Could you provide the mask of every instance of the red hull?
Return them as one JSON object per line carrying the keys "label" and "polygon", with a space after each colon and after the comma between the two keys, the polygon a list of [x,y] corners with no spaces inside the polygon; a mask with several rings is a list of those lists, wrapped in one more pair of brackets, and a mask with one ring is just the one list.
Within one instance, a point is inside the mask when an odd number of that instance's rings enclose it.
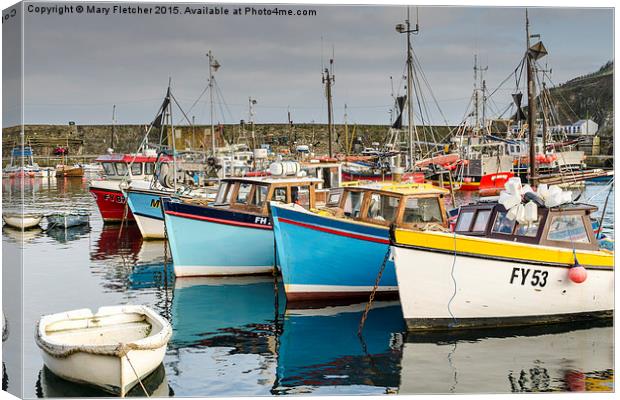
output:
{"label": "red hull", "polygon": [[[126,204],[126,200],[121,191],[99,189],[91,187],[89,190],[95,199],[99,210],[103,218],[104,222],[122,222]],[[126,221],[133,221],[134,219],[133,214],[127,205],[127,212]]]}

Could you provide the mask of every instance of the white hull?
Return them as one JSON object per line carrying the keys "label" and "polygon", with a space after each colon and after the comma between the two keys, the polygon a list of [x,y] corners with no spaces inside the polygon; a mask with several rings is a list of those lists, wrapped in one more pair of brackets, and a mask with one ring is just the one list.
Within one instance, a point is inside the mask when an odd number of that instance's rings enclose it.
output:
{"label": "white hull", "polygon": [[[60,377],[74,382],[96,386],[108,392],[123,396],[138,383],[136,374],[142,379],[148,375],[157,368],[165,356],[166,347],[155,350],[149,350],[129,351],[125,357],[115,357],[78,353],[65,358],[57,358],[43,352],[43,360],[46,366],[54,373]],[[128,361],[128,358],[136,371],[135,374]]]}
{"label": "white hull", "polygon": [[171,328],[168,322],[148,308],[140,306],[118,306],[116,307],[103,307],[94,315],[88,310],[78,310],[42,317],[37,328],[36,342],[41,347],[44,364],[55,374],[70,381],[92,385],[111,393],[123,396],[142,379],[156,369],[162,362],[165,355],[167,343],[171,335]]}
{"label": "white hull", "polygon": [[42,219],[42,216],[14,215],[3,215],[3,219],[5,223],[9,226],[20,229],[27,229],[35,227],[39,225]]}
{"label": "white hull", "polygon": [[504,261],[472,257],[456,256],[449,254],[392,246],[394,256],[401,303],[404,317],[410,330],[427,329],[443,329],[451,327],[474,327],[530,324],[591,317],[595,314],[608,313],[614,308],[614,297],[613,269],[588,269],[587,280],[579,285],[568,279],[568,267],[555,267],[529,264],[517,261]]}
{"label": "white hull", "polygon": [[134,217],[141,233],[142,237],[145,239],[154,239],[156,240],[165,238],[164,231],[164,222],[163,220],[147,217],[143,215],[138,215],[134,214]]}
{"label": "white hull", "polygon": [[257,274],[263,274],[272,273],[274,269],[273,265],[265,266],[186,266],[174,264],[174,272],[176,277],[197,277],[220,276],[248,275]]}

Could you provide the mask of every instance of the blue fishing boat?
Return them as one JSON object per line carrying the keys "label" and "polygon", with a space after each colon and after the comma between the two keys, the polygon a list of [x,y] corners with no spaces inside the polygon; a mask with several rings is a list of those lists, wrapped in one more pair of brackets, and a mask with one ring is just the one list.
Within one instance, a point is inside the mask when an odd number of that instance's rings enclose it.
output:
{"label": "blue fishing boat", "polygon": [[315,178],[301,177],[246,177],[222,179],[215,202],[193,199],[178,199],[162,198],[166,230],[174,263],[175,276],[203,276],[236,275],[271,273],[275,265],[273,229],[269,215],[268,201],[288,203],[295,202],[306,208],[315,207],[315,189],[320,180]]}
{"label": "blue fishing boat", "polygon": [[398,289],[393,261],[389,258],[389,225],[400,221],[411,228],[432,224],[442,228],[448,227],[443,197],[447,190],[427,184],[405,184],[383,183],[360,187],[345,187],[338,199],[333,193],[329,202],[334,206],[318,211],[309,211],[295,205],[271,204],[277,252],[288,302],[338,301],[354,298],[366,298],[373,289],[380,269],[385,266],[377,291],[377,298],[398,297]]}
{"label": "blue fishing boat", "polygon": [[310,391],[325,395],[324,390],[333,390],[333,394],[383,394],[387,391],[395,393],[400,385],[403,333],[406,329],[402,317],[402,312],[398,301],[376,301],[368,315],[361,338],[357,335],[359,323],[365,308],[365,303],[361,303],[344,306],[302,310],[293,310],[288,307],[285,315],[279,340],[278,355],[277,380],[272,394],[306,394]]}

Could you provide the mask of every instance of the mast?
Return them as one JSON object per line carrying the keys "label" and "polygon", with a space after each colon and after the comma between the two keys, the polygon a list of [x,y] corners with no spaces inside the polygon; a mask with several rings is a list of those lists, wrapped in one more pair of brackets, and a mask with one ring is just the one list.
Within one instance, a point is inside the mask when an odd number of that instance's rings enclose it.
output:
{"label": "mast", "polygon": [[478,132],[480,124],[479,115],[479,99],[478,80],[477,71],[478,73],[477,55],[474,55],[474,104],[475,124],[474,133]]}
{"label": "mast", "polygon": [[216,143],[215,139],[214,118],[214,104],[213,100],[214,74],[220,67],[219,63],[214,57],[210,49],[207,55],[209,60],[209,83],[210,103],[211,137],[211,142],[212,155],[215,159],[216,153]]}
{"label": "mast", "polygon": [[333,157],[332,141],[333,139],[333,115],[332,92],[331,90],[333,83],[334,85],[335,77],[333,74],[333,62],[334,62],[333,58],[329,60],[330,64],[329,69],[325,67],[323,76],[322,81],[325,85],[326,94],[328,105],[328,146],[329,158]]}
{"label": "mast", "polygon": [[[488,70],[488,66],[482,67],[478,65],[477,55],[474,55],[474,95],[475,107],[474,111],[475,115],[475,132],[477,133],[481,131],[484,133],[485,119],[485,108],[486,96],[485,98],[486,84],[484,78],[484,72]],[[479,78],[478,76],[478,72],[480,72]]]}
{"label": "mast", "polygon": [[348,125],[347,104],[345,102],[344,109],[344,124],[345,144],[345,154],[348,155],[349,149]]}
{"label": "mast", "polygon": [[530,49],[529,16],[526,8],[526,40],[527,48],[526,53],[528,89],[528,120],[529,142],[529,181],[530,185],[535,186],[537,177],[536,150],[536,116],[535,91],[536,93],[535,81],[533,73],[533,61]]}
{"label": "mast", "polygon": [[176,144],[175,146],[176,138],[172,117],[172,102],[170,101],[171,95],[171,79],[170,79],[167,93],[168,105],[168,120],[170,128],[172,143],[173,170],[173,184],[174,192],[177,193],[177,175],[176,154]]}
{"label": "mast", "polygon": [[256,149],[256,143],[255,130],[254,117],[255,113],[253,107],[257,102],[256,100],[251,97],[249,97],[249,119],[251,127],[251,131],[252,147],[253,150]]}
{"label": "mast", "polygon": [[415,156],[414,133],[415,129],[414,124],[414,117],[412,95],[413,97],[413,52],[411,44],[411,33],[416,34],[419,32],[419,26],[417,22],[415,28],[411,30],[410,17],[410,10],[408,6],[407,11],[407,18],[404,24],[396,24],[396,31],[400,33],[407,33],[407,107],[408,119],[409,157],[411,170],[413,170],[415,165]]}
{"label": "mast", "polygon": [[116,107],[115,103],[113,106],[112,119],[112,128],[110,144],[110,148],[113,149],[114,149],[115,132],[116,118],[115,113]]}

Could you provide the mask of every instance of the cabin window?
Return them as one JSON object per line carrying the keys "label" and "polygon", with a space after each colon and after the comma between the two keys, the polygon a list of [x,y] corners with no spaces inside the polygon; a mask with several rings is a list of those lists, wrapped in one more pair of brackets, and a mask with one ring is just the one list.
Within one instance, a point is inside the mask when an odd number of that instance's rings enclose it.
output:
{"label": "cabin window", "polygon": [[131,174],[134,176],[141,175],[142,173],[142,163],[136,162],[134,162],[131,166]]}
{"label": "cabin window", "polygon": [[344,206],[344,214],[349,217],[355,218],[359,217],[363,197],[363,193],[355,191],[353,192],[349,192],[346,194],[346,198]]}
{"label": "cabin window", "polygon": [[394,221],[399,207],[400,199],[395,197],[383,195],[376,193],[372,193],[371,196],[367,214],[367,219],[383,222],[392,222]]}
{"label": "cabin window", "polygon": [[220,205],[229,204],[230,202],[230,197],[232,193],[231,186],[228,182],[223,182],[219,187],[215,202],[216,205]]}
{"label": "cabin window", "polygon": [[278,187],[274,189],[274,192],[272,198],[273,201],[277,201],[279,202],[286,203],[287,195],[287,188],[285,187]]}
{"label": "cabin window", "polygon": [[145,174],[148,175],[152,175],[154,172],[154,163],[145,163]]}
{"label": "cabin window", "polygon": [[291,202],[302,206],[305,208],[310,208],[310,191],[308,186],[291,186]]}
{"label": "cabin window", "polygon": [[247,183],[240,183],[239,186],[236,201],[237,204],[247,204],[247,198],[249,193],[252,186],[251,184]]}
{"label": "cabin window", "polygon": [[116,173],[113,164],[109,163],[105,162],[107,163],[102,163],[102,165],[104,169],[105,175],[111,176],[116,175]]}
{"label": "cabin window", "polygon": [[254,195],[252,197],[248,203],[248,205],[254,206],[260,208],[263,206],[267,198],[269,187],[267,186],[259,185],[255,185]]}
{"label": "cabin window", "polygon": [[474,210],[470,210],[468,211],[464,211],[460,213],[459,218],[457,222],[456,231],[469,231],[469,229],[473,220],[474,215],[475,211]]}
{"label": "cabin window", "polygon": [[539,229],[540,222],[540,218],[539,216],[538,221],[527,224],[517,224],[516,230],[515,231],[515,235],[529,237],[536,237]]}
{"label": "cabin window", "polygon": [[115,164],[116,170],[118,175],[123,175],[123,176],[127,174],[128,170],[127,164],[118,162],[116,163]]}
{"label": "cabin window", "polygon": [[325,203],[329,206],[336,207],[339,205],[342,194],[342,190],[335,190],[331,189],[329,193],[327,203]]}
{"label": "cabin window", "polygon": [[556,215],[552,217],[547,236],[547,240],[572,242],[581,243],[590,243],[586,229],[581,215]]}
{"label": "cabin window", "polygon": [[[406,202],[403,217],[403,223],[426,223],[430,222],[441,223],[443,222],[442,211],[438,200],[435,196],[430,198],[408,198]],[[469,226],[468,222],[467,229]]]}
{"label": "cabin window", "polygon": [[485,232],[491,214],[491,210],[479,210],[476,216],[476,217],[472,230],[474,232]]}
{"label": "cabin window", "polygon": [[508,234],[508,235],[512,234],[516,221],[514,220],[510,220],[507,216],[507,212],[498,212],[496,217],[492,231],[494,233]]}

